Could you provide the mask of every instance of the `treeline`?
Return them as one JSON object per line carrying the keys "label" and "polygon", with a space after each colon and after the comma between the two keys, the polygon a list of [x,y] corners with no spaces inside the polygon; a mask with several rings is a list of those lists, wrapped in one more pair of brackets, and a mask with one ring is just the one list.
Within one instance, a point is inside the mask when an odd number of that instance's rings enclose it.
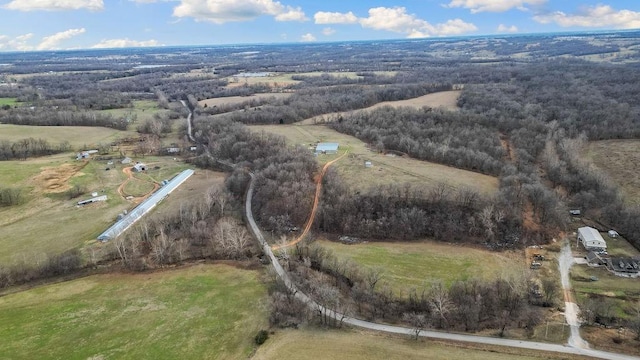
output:
{"label": "treeline", "polygon": [[16,159],[23,160],[30,157],[34,157],[50,155],[58,153],[67,152],[71,150],[70,144],[66,141],[56,146],[49,143],[47,140],[39,138],[26,138],[28,139],[23,139],[13,142],[6,140],[0,141],[0,160],[11,160]]}
{"label": "treeline", "polygon": [[503,166],[506,153],[495,130],[482,125],[482,116],[466,113],[427,109],[397,108],[389,106],[370,111],[349,114],[330,123],[330,127],[340,132],[352,135],[368,143],[378,151],[393,150],[402,152],[418,159],[441,163],[487,174],[499,175]]}
{"label": "treeline", "polygon": [[257,253],[256,247],[245,227],[238,219],[241,199],[235,198],[221,188],[212,187],[197,201],[181,203],[173,212],[160,216],[155,216],[131,229],[126,235],[118,237],[110,242],[112,246],[110,256],[121,261],[124,267],[137,271],[141,271],[177,263],[190,259],[221,259],[244,260],[250,258]]}
{"label": "treeline", "polygon": [[57,255],[47,256],[43,259],[36,261],[31,261],[23,260],[11,266],[6,266],[0,265],[0,289],[22,284],[41,279],[70,274],[79,271],[83,266],[83,260],[81,252],[77,249],[73,249]]}
{"label": "treeline", "polygon": [[365,86],[349,85],[318,88],[300,90],[288,98],[282,100],[281,104],[274,105],[270,104],[262,106],[257,111],[237,112],[226,114],[221,116],[229,121],[235,121],[247,124],[259,124],[292,123],[318,115],[365,108],[380,102],[410,99],[431,93],[451,89],[451,84],[417,84],[378,86]]}
{"label": "treeline", "polygon": [[245,170],[249,169],[257,176],[253,206],[255,218],[265,230],[283,233],[294,227],[301,227],[308,218],[313,201],[314,185],[313,177],[317,170],[317,163],[309,151],[300,147],[292,148],[287,145],[283,137],[262,133],[252,133],[244,125],[217,118],[200,118],[194,133],[197,140],[208,148],[204,153],[196,159],[197,165],[208,168],[221,168],[228,170],[228,166],[220,165],[220,161],[235,166],[227,182],[228,188],[239,197],[245,192],[249,177]]}
{"label": "treeline", "polygon": [[505,201],[500,195],[494,198],[486,198],[469,189],[454,190],[443,184],[429,190],[403,185],[390,185],[380,186],[364,191],[351,189],[342,182],[335,171],[329,170],[325,177],[322,198],[315,224],[318,230],[330,233],[349,235],[369,239],[379,239],[410,240],[428,238],[450,242],[481,244],[494,249],[526,246],[531,243],[537,243],[543,238],[545,231],[532,231],[523,228],[521,212],[516,209],[507,211]]}
{"label": "treeline", "polygon": [[[534,327],[541,322],[542,316],[539,301],[532,297],[530,291],[532,284],[528,278],[517,276],[486,281],[475,279],[455,282],[448,288],[441,283],[435,283],[419,288],[412,288],[400,293],[393,292],[385,279],[384,273],[377,269],[365,269],[349,261],[340,260],[328,250],[319,246],[300,246],[285,258],[285,265],[290,269],[290,276],[300,289],[322,305],[345,315],[387,322],[399,322],[414,329],[416,337],[422,330],[430,328],[474,332],[495,328],[501,337],[512,328],[525,329],[528,335],[533,335]],[[309,319],[309,313],[301,312],[306,318],[297,318],[288,311],[289,307],[297,309],[297,304],[288,290],[278,287],[272,296],[272,325],[291,326]],[[328,326],[340,326],[340,319],[332,320],[323,308],[312,309],[321,324]],[[543,288],[544,296],[552,300],[559,290],[556,282],[548,282]]]}
{"label": "treeline", "polygon": [[0,111],[0,122],[8,124],[23,125],[52,126],[84,126],[105,127],[120,130],[127,130],[128,123],[126,119],[115,118],[109,114],[105,114],[89,111],[62,111],[51,108],[39,107],[34,107],[33,109],[27,108],[18,108],[2,111]]}

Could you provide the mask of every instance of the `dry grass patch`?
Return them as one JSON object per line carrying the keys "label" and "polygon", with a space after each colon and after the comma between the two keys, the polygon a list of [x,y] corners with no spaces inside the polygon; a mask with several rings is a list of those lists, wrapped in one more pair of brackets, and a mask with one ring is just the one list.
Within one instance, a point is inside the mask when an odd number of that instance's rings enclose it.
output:
{"label": "dry grass patch", "polygon": [[[345,181],[352,186],[361,189],[367,189],[377,185],[403,183],[408,183],[422,187],[431,188],[443,183],[448,185],[452,188],[470,188],[484,194],[491,194],[498,190],[498,178],[470,171],[407,157],[391,156],[371,151],[365,143],[355,137],[338,132],[322,125],[295,125],[268,125],[248,126],[252,130],[258,133],[262,131],[282,135],[293,145],[300,145],[311,148],[316,142],[339,142],[340,150],[349,152],[348,156],[342,159],[333,165],[338,170]],[[320,155],[317,160],[321,163],[325,163],[340,155]],[[364,166],[365,161],[371,161],[373,166],[369,169]]]}
{"label": "dry grass patch", "polygon": [[464,246],[431,241],[401,242],[372,242],[349,245],[323,240],[319,240],[318,244],[332,250],[337,257],[350,259],[368,269],[379,268],[383,271],[383,279],[398,293],[414,288],[421,289],[437,282],[442,282],[448,286],[455,282],[477,278],[478,279],[490,280],[501,276],[506,277],[519,276],[523,274],[525,269],[522,253],[517,251],[496,252]]}
{"label": "dry grass patch", "polygon": [[381,102],[367,108],[321,115],[315,116],[296,123],[302,125],[312,125],[332,121],[340,116],[345,117],[357,112],[374,110],[385,106],[398,107],[407,107],[420,108],[424,107],[439,108],[443,108],[447,110],[454,111],[458,111],[457,101],[461,93],[460,89],[459,90],[445,91],[428,94],[416,98],[404,100]]}
{"label": "dry grass patch", "polygon": [[279,331],[271,336],[257,351],[253,358],[257,360],[286,359],[341,359],[364,360],[406,360],[417,359],[446,360],[450,359],[483,360],[563,359],[578,359],[582,357],[562,354],[536,352],[529,350],[450,342],[435,341],[423,339],[416,341],[406,337],[355,330],[326,330],[307,329],[303,330],[287,330]]}
{"label": "dry grass patch", "polygon": [[202,100],[198,102],[199,106],[203,107],[205,106],[210,107],[226,105],[231,105],[240,104],[254,100],[260,100],[272,98],[281,99],[289,97],[293,94],[291,93],[262,93],[249,96],[235,96],[227,97],[213,98]]}
{"label": "dry grass patch", "polygon": [[599,168],[620,188],[626,203],[634,205],[640,205],[640,171],[637,165],[640,163],[640,140],[605,140],[603,141],[595,141],[589,143],[586,156]]}
{"label": "dry grass patch", "polygon": [[41,138],[48,141],[51,144],[56,145],[66,141],[75,149],[86,149],[100,143],[107,144],[111,143],[121,138],[137,136],[137,133],[130,131],[123,131],[99,127],[65,126],[39,126],[0,124],[0,141],[5,140],[12,142],[31,137],[34,138]]}

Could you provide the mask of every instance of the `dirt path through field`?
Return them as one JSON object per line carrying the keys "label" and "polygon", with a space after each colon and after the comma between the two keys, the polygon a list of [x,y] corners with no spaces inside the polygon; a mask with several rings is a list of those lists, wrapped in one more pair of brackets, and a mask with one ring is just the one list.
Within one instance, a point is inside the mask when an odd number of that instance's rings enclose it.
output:
{"label": "dirt path through field", "polygon": [[[133,173],[132,171],[133,167],[126,167],[122,170],[125,175],[127,175],[127,179],[122,183],[118,186],[117,191],[125,200],[129,195],[124,192],[124,188],[128,182],[133,179]],[[152,182],[154,186],[153,190],[146,194],[142,196],[138,197],[134,197],[130,200],[137,204],[141,202],[157,190],[159,186],[156,182]]]}
{"label": "dirt path through field", "polygon": [[328,162],[324,165],[320,174],[316,180],[316,189],[313,206],[308,220],[302,233],[297,238],[290,242],[284,245],[276,245],[272,246],[272,250],[276,250],[292,246],[300,242],[309,232],[315,218],[316,213],[319,202],[319,198],[321,193],[322,185],[322,180],[328,169],[331,165],[346,156],[348,152],[346,151],[344,154],[333,160]]}

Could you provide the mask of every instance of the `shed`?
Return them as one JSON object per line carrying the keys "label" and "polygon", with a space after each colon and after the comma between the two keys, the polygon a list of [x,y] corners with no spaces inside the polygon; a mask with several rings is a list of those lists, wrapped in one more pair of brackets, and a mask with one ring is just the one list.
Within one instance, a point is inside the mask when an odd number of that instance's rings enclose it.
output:
{"label": "shed", "polygon": [[147,168],[148,167],[144,164],[142,163],[138,163],[133,166],[133,170],[137,172],[145,171]]}
{"label": "shed", "polygon": [[578,239],[582,244],[586,250],[590,250],[598,252],[606,251],[607,246],[605,241],[597,229],[590,227],[582,227],[578,229]]}
{"label": "shed", "polygon": [[609,230],[608,232],[608,236],[612,238],[617,238],[619,235],[617,231],[613,230]]}
{"label": "shed", "polygon": [[365,168],[371,168],[373,166],[371,161],[365,161],[364,166],[365,164]]}
{"label": "shed", "polygon": [[318,143],[316,146],[315,153],[318,154],[335,154],[338,152],[339,144],[337,143]]}
{"label": "shed", "polygon": [[126,157],[120,162],[123,164],[128,164],[132,162],[132,159],[128,157]]}
{"label": "shed", "polygon": [[180,148],[178,147],[169,147],[166,149],[167,153],[178,153],[180,152]]}

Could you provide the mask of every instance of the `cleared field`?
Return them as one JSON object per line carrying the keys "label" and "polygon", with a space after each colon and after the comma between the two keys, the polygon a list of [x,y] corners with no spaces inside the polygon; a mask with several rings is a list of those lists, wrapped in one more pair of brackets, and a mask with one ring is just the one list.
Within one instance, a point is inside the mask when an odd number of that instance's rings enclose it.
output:
{"label": "cleared field", "polygon": [[330,359],[373,360],[394,360],[429,359],[433,360],[464,359],[468,360],[547,359],[580,359],[569,355],[557,355],[550,353],[538,353],[530,351],[489,346],[461,344],[453,342],[449,343],[421,339],[417,341],[403,337],[353,330],[320,330],[307,329],[303,330],[287,330],[279,331],[273,335],[260,347],[252,358],[256,360],[297,359],[301,360]]}
{"label": "cleared field", "polygon": [[290,97],[293,93],[262,93],[249,96],[236,96],[216,98],[207,99],[199,101],[198,104],[201,106],[214,107],[212,106],[232,105],[239,104],[254,100],[259,100],[263,99],[276,98],[278,99]]}
{"label": "cleared field", "polygon": [[[14,263],[18,261],[34,261],[44,254],[55,254],[93,242],[98,234],[112,224],[118,214],[124,210],[131,210],[135,204],[125,200],[117,192],[118,186],[125,181],[126,176],[122,171],[123,165],[115,161],[106,172],[106,162],[93,160],[86,162],[70,160],[69,153],[23,161],[8,161],[0,163],[0,183],[18,184],[25,190],[28,200],[24,205],[0,208],[0,253],[0,264]],[[147,183],[151,177],[162,179],[169,178],[188,167],[185,163],[174,161],[170,158],[145,158],[155,164],[146,174],[136,174]],[[76,207],[77,201],[91,197],[90,193],[94,191],[108,196],[108,201]],[[77,199],[68,199],[63,193],[76,185],[86,188],[87,193]]]}
{"label": "cleared field", "polygon": [[315,116],[297,123],[301,125],[310,125],[332,121],[340,116],[344,117],[356,112],[374,110],[384,106],[399,107],[407,107],[420,108],[424,107],[439,108],[443,108],[452,111],[456,111],[459,109],[457,105],[457,100],[461,94],[461,90],[454,90],[450,91],[446,91],[433,93],[411,99],[395,101],[391,101],[381,102],[369,107],[361,109]]}
{"label": "cleared field", "polygon": [[50,144],[57,145],[67,140],[74,149],[85,150],[94,147],[98,144],[108,144],[120,138],[124,138],[137,136],[137,133],[130,131],[123,131],[99,127],[63,126],[34,126],[22,125],[0,124],[0,140],[15,141],[31,137],[46,139]]}
{"label": "cleared field", "polygon": [[457,281],[476,278],[483,279],[494,279],[501,276],[521,275],[525,270],[522,253],[513,252],[504,252],[500,253],[456,245],[431,241],[411,242],[373,242],[348,245],[320,239],[317,243],[326,248],[331,249],[336,256],[349,259],[366,268],[379,268],[383,270],[383,279],[397,292],[414,288],[428,287],[432,284],[440,281],[448,286]]}
{"label": "cleared field", "polygon": [[140,122],[144,121],[148,119],[152,119],[156,113],[168,113],[169,110],[159,108],[157,102],[152,100],[137,100],[139,101],[132,101],[133,107],[127,108],[103,110],[100,112],[110,114],[115,117],[128,118],[135,118],[136,122],[132,123],[134,128]]}
{"label": "cleared field", "polygon": [[637,165],[640,161],[640,140],[607,140],[590,142],[586,156],[589,159],[611,179],[620,189],[626,202],[633,205],[640,205],[640,170]]}
{"label": "cleared field", "polygon": [[0,358],[7,359],[235,359],[247,359],[254,349],[253,338],[259,329],[267,328],[267,311],[264,305],[267,292],[256,271],[242,270],[226,265],[207,265],[203,264],[174,270],[139,274],[119,274],[99,275],[33,289],[0,298],[0,335],[3,340],[0,349]]}
{"label": "cleared field", "polygon": [[[352,186],[364,189],[377,185],[396,183],[407,183],[427,187],[433,187],[443,183],[453,188],[470,188],[484,194],[492,194],[498,189],[498,179],[491,176],[434,163],[413,159],[408,157],[390,156],[371,151],[365,143],[354,137],[340,133],[322,125],[260,125],[248,127],[254,131],[259,132],[263,131],[284,136],[293,145],[300,145],[308,147],[318,142],[339,142],[341,151],[349,151],[348,155],[333,165],[340,173],[346,182]],[[320,155],[317,160],[321,163],[325,163],[340,155]],[[371,161],[373,166],[369,169],[364,166],[364,161]]]}
{"label": "cleared field", "polygon": [[227,78],[228,83],[227,86],[229,88],[238,87],[246,85],[266,84],[272,87],[283,87],[300,83],[300,81],[294,80],[291,79],[291,74],[273,73],[269,76],[257,76],[253,77],[249,76],[232,76]]}
{"label": "cleared field", "polygon": [[4,98],[0,97],[0,106],[7,105],[14,105],[17,103],[17,99],[15,98]]}

